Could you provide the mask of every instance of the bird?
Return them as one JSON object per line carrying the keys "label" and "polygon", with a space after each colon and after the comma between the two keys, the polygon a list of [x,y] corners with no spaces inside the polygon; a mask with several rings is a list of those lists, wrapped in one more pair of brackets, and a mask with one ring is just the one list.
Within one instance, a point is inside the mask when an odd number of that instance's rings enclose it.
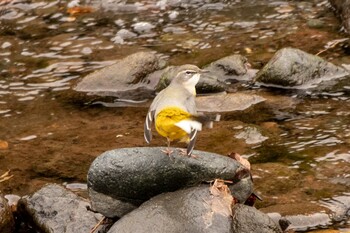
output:
{"label": "bird", "polygon": [[204,116],[197,113],[195,101],[196,93],[196,89],[195,87],[199,80],[202,73],[208,72],[203,70],[194,65],[188,65],[183,65],[178,67],[172,80],[168,86],[156,95],[147,113],[144,125],[144,136],[145,140],[148,144],[151,142],[152,136],[151,128],[154,123],[157,133],[167,139],[167,149],[162,151],[169,155],[173,152],[170,148],[170,143],[173,141],[184,141],[188,143],[186,154],[187,156],[191,157],[197,136],[198,131],[202,131],[202,124],[205,120]]}

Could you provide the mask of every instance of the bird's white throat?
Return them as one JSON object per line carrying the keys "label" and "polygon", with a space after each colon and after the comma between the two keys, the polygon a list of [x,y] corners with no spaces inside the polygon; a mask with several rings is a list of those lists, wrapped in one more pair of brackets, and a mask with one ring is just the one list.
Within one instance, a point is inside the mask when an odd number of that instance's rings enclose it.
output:
{"label": "bird's white throat", "polygon": [[184,86],[187,90],[195,95],[196,95],[196,91],[195,87],[198,82],[200,78],[200,74],[196,73],[198,74],[194,74],[190,79],[185,82],[184,81]]}

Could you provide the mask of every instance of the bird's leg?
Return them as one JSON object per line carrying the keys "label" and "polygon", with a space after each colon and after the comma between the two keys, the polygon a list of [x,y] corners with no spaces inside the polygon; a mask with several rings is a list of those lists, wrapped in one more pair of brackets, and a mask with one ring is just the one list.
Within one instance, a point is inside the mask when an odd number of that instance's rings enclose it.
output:
{"label": "bird's leg", "polygon": [[166,150],[162,150],[162,152],[163,152],[169,156],[173,153],[173,150],[170,150],[170,140],[171,139],[167,138],[167,149]]}

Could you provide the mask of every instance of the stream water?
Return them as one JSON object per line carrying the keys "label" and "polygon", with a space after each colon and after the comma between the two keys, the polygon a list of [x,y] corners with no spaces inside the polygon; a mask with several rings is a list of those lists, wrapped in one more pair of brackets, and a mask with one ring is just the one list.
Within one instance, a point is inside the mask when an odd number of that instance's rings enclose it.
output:
{"label": "stream water", "polygon": [[[339,23],[330,9],[327,1],[308,0],[288,1],[266,0],[252,0],[212,1],[208,0],[166,1],[96,1],[2,0],[0,4],[0,175],[9,170],[12,177],[0,183],[0,191],[6,194],[26,195],[37,190],[44,184],[50,182],[70,184],[86,182],[86,173],[93,159],[101,153],[110,149],[135,146],[146,146],[143,137],[143,122],[147,107],[131,107],[109,108],[99,105],[91,105],[80,100],[72,89],[75,83],[88,73],[111,64],[116,60],[141,50],[153,50],[166,57],[171,65],[190,63],[202,66],[225,56],[233,54],[241,54],[247,57],[253,68],[260,69],[279,48],[294,47],[315,54],[329,47],[330,43],[348,37],[340,32]],[[246,156],[252,164],[255,188],[265,201],[256,204],[263,212],[287,215],[306,215],[310,217],[297,228],[304,231],[323,226],[347,233],[350,228],[349,218],[345,216],[350,206],[350,96],[324,93],[316,96],[301,96],[294,93],[258,88],[242,90],[246,93],[261,95],[268,100],[246,110],[224,114],[221,121],[216,123],[213,129],[201,132],[196,148],[224,154],[234,151]],[[338,65],[350,64],[347,47],[339,44],[319,56]],[[340,216],[337,221],[331,222],[327,217],[331,210]],[[153,145],[165,145],[164,140],[156,136]]]}

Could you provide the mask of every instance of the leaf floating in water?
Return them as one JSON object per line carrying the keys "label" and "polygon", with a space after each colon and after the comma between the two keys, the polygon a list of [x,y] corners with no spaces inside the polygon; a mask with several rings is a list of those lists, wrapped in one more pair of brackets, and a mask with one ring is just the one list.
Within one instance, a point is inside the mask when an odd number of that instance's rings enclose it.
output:
{"label": "leaf floating in water", "polygon": [[0,150],[8,149],[8,145],[9,146],[7,141],[1,140],[0,141]]}
{"label": "leaf floating in water", "polygon": [[88,6],[74,6],[76,7],[72,7],[67,9],[67,13],[69,13],[72,17],[73,15],[82,14],[91,13],[95,10],[92,7]]}

